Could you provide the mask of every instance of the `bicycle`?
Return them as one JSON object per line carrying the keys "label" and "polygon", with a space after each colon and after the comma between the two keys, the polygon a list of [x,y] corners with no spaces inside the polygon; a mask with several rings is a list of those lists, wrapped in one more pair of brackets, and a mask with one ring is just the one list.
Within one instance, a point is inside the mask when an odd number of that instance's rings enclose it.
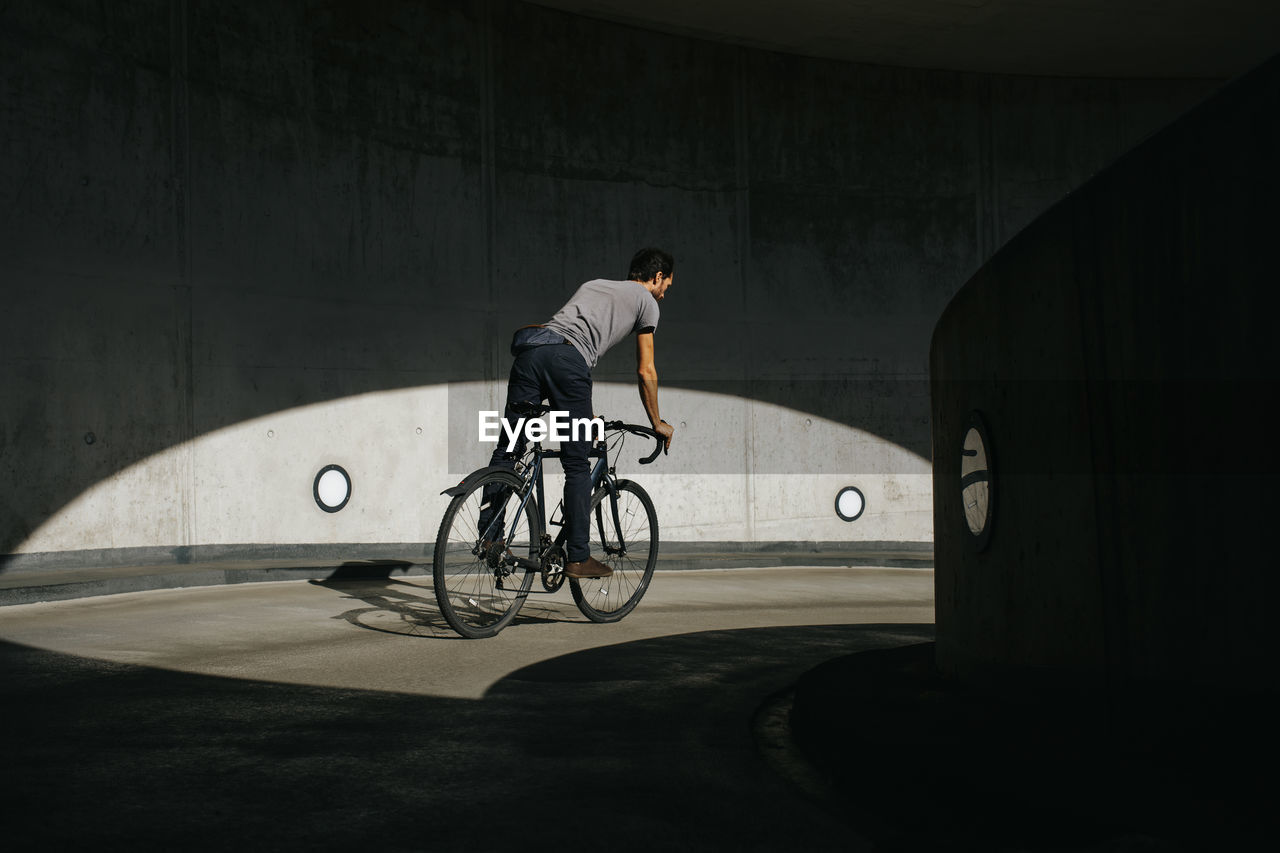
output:
{"label": "bicycle", "polygon": [[[543,460],[561,457],[560,450],[545,450],[539,441],[533,442],[513,468],[499,465],[478,469],[441,494],[452,496],[438,530],[433,559],[433,586],[437,603],[448,624],[463,637],[473,639],[493,637],[514,620],[539,575],[544,593],[556,593],[564,583],[566,526],[552,515],[551,525],[562,527],[554,540],[546,529]],[[628,434],[656,439],[655,450],[639,464],[650,464],[663,449],[663,438],[651,428],[617,421],[604,422],[604,440],[595,443],[588,457],[595,460],[590,474],[593,553],[614,571],[611,577],[587,579],[568,578],[574,602],[586,618],[597,623],[617,622],[633,610],[647,591],[658,557],[659,535],[656,511],[648,492],[632,481],[618,478],[608,456],[613,451],[615,463]],[[524,417],[538,417],[550,411],[548,406],[528,404],[516,413]]]}

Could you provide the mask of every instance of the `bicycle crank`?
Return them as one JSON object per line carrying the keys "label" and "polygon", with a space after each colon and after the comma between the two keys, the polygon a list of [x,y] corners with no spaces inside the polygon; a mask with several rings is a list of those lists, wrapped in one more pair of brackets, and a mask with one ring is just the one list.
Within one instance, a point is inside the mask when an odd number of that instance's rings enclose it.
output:
{"label": "bicycle crank", "polygon": [[[553,593],[560,589],[566,578],[564,571],[565,554],[561,547],[557,546],[545,551],[542,563],[541,576],[542,585],[545,591]],[[544,539],[549,540],[549,536],[543,533]],[[544,547],[550,542],[544,542]]]}

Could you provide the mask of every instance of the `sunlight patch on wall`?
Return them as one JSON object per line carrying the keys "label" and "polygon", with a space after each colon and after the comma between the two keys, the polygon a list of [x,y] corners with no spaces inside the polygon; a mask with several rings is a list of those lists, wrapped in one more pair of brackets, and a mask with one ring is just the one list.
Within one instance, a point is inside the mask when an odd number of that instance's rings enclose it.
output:
{"label": "sunlight patch on wall", "polygon": [[[233,425],[153,455],[92,486],[51,516],[18,550],[22,553],[187,545],[381,543],[431,543],[447,500],[438,493],[470,471],[486,465],[493,446],[477,441],[478,411],[503,407],[501,382],[465,382],[377,392],[286,410]],[[930,463],[907,450],[863,430],[771,403],[681,388],[662,389],[662,413],[677,429],[671,453],[644,467],[636,462],[652,448],[645,440],[630,438],[617,464],[619,476],[639,480],[657,500],[665,539],[679,541],[929,541],[932,535]],[[634,385],[602,382],[595,385],[596,413],[633,422],[644,420]],[[337,513],[316,499],[316,473],[337,465],[350,477],[350,497]],[[852,484],[866,495],[867,510],[855,525],[842,522],[833,510],[833,495]],[[557,462],[548,468],[549,513],[558,501],[562,483]]]}

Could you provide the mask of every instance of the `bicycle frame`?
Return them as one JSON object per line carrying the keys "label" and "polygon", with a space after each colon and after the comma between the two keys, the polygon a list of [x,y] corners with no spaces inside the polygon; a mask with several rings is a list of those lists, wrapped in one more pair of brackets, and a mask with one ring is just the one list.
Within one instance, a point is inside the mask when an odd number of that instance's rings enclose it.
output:
{"label": "bicycle frame", "polygon": [[[512,513],[513,518],[521,518],[530,496],[536,492],[540,526],[543,533],[547,533],[548,522],[543,465],[545,459],[562,458],[562,450],[543,450],[541,442],[534,442],[529,452],[533,456],[523,472],[517,471],[523,482],[520,501]],[[604,442],[598,442],[587,455],[596,460],[590,473],[590,488],[592,492],[603,483],[608,487],[611,497],[610,503],[615,529],[619,531],[619,549],[608,548],[609,553],[626,553],[625,544],[621,538],[621,528],[616,499],[616,487],[613,482],[613,470],[608,464],[608,449]],[[545,548],[539,542],[538,563],[511,553],[507,559],[508,565],[518,565],[526,570],[537,571],[543,569],[542,560],[550,549],[562,545],[567,537],[567,529],[561,524],[561,530],[555,539]],[[493,526],[505,515],[505,511],[491,520],[487,529],[481,533],[480,539],[488,539]],[[495,467],[511,470],[501,466],[490,466],[489,470]]]}
{"label": "bicycle frame", "polygon": [[[655,440],[654,450],[640,464],[652,463],[665,448],[662,434],[648,427],[606,420],[604,438],[587,446],[591,514],[580,520],[590,527],[592,514],[597,528],[590,537],[611,571],[592,578],[569,577],[565,546],[569,533],[566,517],[548,519],[544,463],[547,458],[564,458],[564,450],[546,451],[540,442],[532,442],[520,459],[478,469],[444,492],[452,497],[440,524],[433,556],[433,589],[444,618],[461,636],[476,639],[493,636],[513,620],[530,590],[534,576],[541,574],[543,591],[553,594],[567,581],[577,607],[588,620],[599,623],[617,622],[631,612],[644,594],[656,566],[659,528],[652,499],[639,484],[617,477],[613,463],[624,450],[626,433]],[[548,526],[561,526],[553,541]]]}
{"label": "bicycle frame", "polygon": [[[544,450],[541,442],[532,442],[527,454],[532,454],[532,460],[520,471],[519,461],[511,465],[491,465],[473,472],[454,487],[443,490],[441,494],[457,496],[466,492],[468,482],[498,470],[514,474],[521,479],[520,500],[512,517],[519,518],[526,508],[530,495],[536,492],[541,532],[546,536],[547,520],[543,460],[551,458],[562,458],[563,452],[559,450]],[[615,481],[615,469],[608,464],[609,443],[607,439],[594,443],[587,457],[597,459],[590,473],[590,490],[592,494],[603,483],[609,490],[611,514],[618,540],[618,547],[604,546],[608,555],[623,555],[627,554],[618,507],[618,491]],[[567,531],[561,523],[561,530],[556,539],[545,546],[538,542],[537,562],[509,553],[503,561],[508,566],[518,566],[531,571],[541,570],[547,553],[553,548],[562,545],[567,537]],[[656,439],[658,443],[650,455],[638,460],[641,465],[651,463],[663,450],[661,437],[651,429],[618,421],[605,422],[605,432],[630,433]],[[477,549],[485,541],[500,518],[505,519],[505,509],[493,517],[477,541]],[[609,541],[602,528],[600,533],[602,542]],[[603,529],[603,520],[598,521]]]}

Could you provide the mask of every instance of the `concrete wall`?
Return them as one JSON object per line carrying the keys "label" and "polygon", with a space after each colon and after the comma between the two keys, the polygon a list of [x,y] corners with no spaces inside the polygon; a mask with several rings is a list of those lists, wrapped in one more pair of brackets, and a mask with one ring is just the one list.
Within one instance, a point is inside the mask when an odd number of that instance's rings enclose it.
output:
{"label": "concrete wall", "polygon": [[[622,275],[631,252],[650,243],[670,249],[679,263],[657,342],[665,416],[679,427],[674,454],[641,473],[660,503],[666,539],[705,542],[929,543],[932,536],[927,358],[929,331],[957,287],[1017,228],[1116,155],[1210,91],[1215,83],[1025,79],[887,69],[798,58],[621,27],[505,0],[293,4],[146,0],[107,4],[59,1],[7,3],[0,13],[0,84],[6,116],[0,146],[0,384],[0,554],[137,559],[137,549],[431,541],[450,478],[484,462],[488,449],[449,440],[500,389],[511,328],[545,319],[583,279]],[[596,372],[602,412],[638,420],[629,351],[610,354]],[[322,513],[311,499],[312,477],[326,463],[342,464],[354,477],[353,501],[339,514]],[[869,495],[867,515],[849,525],[831,509],[836,489],[852,483]]]}
{"label": "concrete wall", "polygon": [[[963,287],[940,320],[932,345],[938,662],[949,675],[971,681],[1037,671],[1061,683],[1113,688],[1155,683],[1276,689],[1276,634],[1268,627],[1278,587],[1268,535],[1277,511],[1275,441],[1269,407],[1277,397],[1280,362],[1272,328],[1280,310],[1273,246],[1280,229],[1280,58],[1229,87],[1086,183],[1010,242]],[[985,419],[993,449],[994,519],[985,551],[969,533],[961,500],[961,448],[971,411]]]}

